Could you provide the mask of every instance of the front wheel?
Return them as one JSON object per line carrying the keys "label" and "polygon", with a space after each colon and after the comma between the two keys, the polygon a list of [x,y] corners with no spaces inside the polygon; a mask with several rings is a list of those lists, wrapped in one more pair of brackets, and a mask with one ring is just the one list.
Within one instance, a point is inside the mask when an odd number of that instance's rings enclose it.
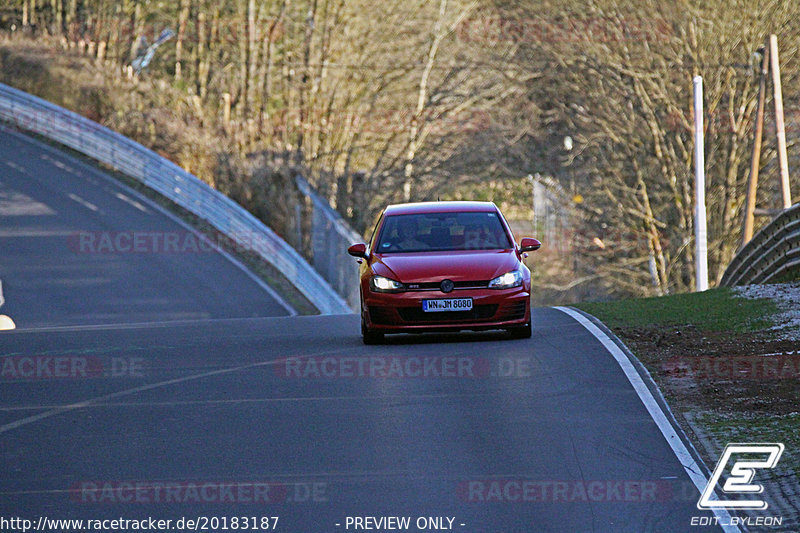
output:
{"label": "front wheel", "polygon": [[508,330],[512,338],[516,339],[520,339],[531,338],[532,334],[532,326],[530,321],[526,325],[510,328]]}
{"label": "front wheel", "polygon": [[363,343],[366,345],[374,345],[382,343],[384,339],[384,335],[380,333],[370,330],[366,325],[363,315],[362,314],[361,323],[361,330]]}

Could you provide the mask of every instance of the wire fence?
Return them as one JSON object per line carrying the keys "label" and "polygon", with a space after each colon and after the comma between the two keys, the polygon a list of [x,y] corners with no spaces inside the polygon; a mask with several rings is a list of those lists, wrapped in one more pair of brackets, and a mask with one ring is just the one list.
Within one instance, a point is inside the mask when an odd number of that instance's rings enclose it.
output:
{"label": "wire fence", "polygon": [[[312,210],[310,225],[304,225],[299,220],[296,226],[309,228],[310,235],[307,240],[311,242],[309,260],[314,267],[330,284],[336,292],[346,300],[352,310],[358,310],[360,305],[358,264],[346,251],[349,246],[364,241],[363,237],[353,230],[335,210],[331,208],[329,203],[313,190],[307,181],[298,174],[295,178],[298,189],[310,202]],[[300,213],[299,208],[295,213]]]}
{"label": "wire fence", "polygon": [[574,236],[571,223],[572,211],[566,193],[561,186],[550,177],[538,177],[532,180],[533,193],[533,233],[541,240],[546,243],[561,255],[571,252],[573,245],[572,239],[563,238],[568,235]]}

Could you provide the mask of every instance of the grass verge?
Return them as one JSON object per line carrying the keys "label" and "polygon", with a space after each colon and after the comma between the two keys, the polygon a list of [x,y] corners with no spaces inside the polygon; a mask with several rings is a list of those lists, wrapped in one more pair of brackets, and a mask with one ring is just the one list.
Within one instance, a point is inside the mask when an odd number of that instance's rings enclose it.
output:
{"label": "grass verge", "polygon": [[800,525],[800,508],[786,494],[785,479],[797,480],[800,469],[800,386],[800,343],[772,329],[779,307],[770,299],[748,299],[727,288],[718,288],[699,293],[597,303],[581,303],[574,305],[600,319],[629,347],[650,372],[680,423],[708,466],[714,467],[724,446],[732,442],[782,442],[787,447],[777,469],[764,477],[766,490],[793,523]]}
{"label": "grass verge", "polygon": [[631,328],[647,326],[668,326],[691,325],[703,331],[733,332],[742,333],[762,330],[772,325],[769,317],[778,311],[775,304],[767,299],[753,300],[736,297],[730,288],[716,288],[700,293],[690,293],[650,298],[623,300],[610,302],[582,303],[575,306],[595,316],[611,328]]}

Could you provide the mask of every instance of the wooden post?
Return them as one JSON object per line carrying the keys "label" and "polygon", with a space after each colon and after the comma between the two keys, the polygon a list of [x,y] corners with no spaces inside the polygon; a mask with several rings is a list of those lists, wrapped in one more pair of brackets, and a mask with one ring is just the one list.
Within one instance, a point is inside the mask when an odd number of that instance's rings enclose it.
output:
{"label": "wooden post", "polygon": [[769,65],[769,39],[767,37],[763,51],[756,118],[754,133],[754,141],[751,162],[751,166],[746,199],[744,225],[742,233],[742,247],[752,239],[754,230],[754,220],[760,164],[760,158],[762,147],[764,116],[767,78]]}
{"label": "wooden post", "polygon": [[783,204],[784,209],[792,206],[789,182],[788,162],[786,146],[786,141],[782,95],[778,50],[777,36],[773,34],[770,37],[770,60],[773,82],[776,127],[780,173],[782,190]]}

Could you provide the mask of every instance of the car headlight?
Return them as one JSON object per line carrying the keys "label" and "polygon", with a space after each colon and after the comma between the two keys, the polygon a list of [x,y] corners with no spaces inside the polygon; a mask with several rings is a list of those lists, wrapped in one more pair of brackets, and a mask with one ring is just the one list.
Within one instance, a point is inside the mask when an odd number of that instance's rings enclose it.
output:
{"label": "car headlight", "polygon": [[513,270],[515,271],[508,272],[491,280],[488,285],[488,288],[495,289],[506,289],[521,286],[523,282],[523,278],[522,273],[518,270]]}
{"label": "car headlight", "polygon": [[402,292],[406,289],[403,284],[395,280],[374,274],[370,280],[370,287],[373,292],[384,292],[389,293]]}

